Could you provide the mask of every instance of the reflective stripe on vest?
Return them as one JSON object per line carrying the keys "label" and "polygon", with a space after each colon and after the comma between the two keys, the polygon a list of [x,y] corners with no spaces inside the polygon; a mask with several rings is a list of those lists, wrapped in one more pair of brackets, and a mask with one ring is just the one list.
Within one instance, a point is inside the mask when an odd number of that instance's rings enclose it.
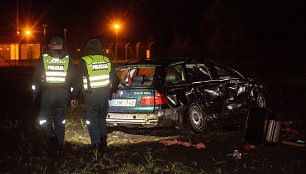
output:
{"label": "reflective stripe on vest", "polygon": [[69,63],[69,57],[67,56],[61,59],[52,57],[47,54],[44,54],[43,56],[44,66],[46,74],[46,82],[49,83],[64,83],[65,81],[66,76]]}
{"label": "reflective stripe on vest", "polygon": [[[94,55],[92,56],[87,56],[83,57],[83,59],[86,63],[87,68],[89,76],[90,86],[92,88],[97,88],[107,86],[110,84],[109,75],[109,73],[111,69],[111,64],[109,59],[108,58],[101,55]],[[83,76],[83,84],[84,90],[87,90],[88,88],[88,84],[86,76]]]}

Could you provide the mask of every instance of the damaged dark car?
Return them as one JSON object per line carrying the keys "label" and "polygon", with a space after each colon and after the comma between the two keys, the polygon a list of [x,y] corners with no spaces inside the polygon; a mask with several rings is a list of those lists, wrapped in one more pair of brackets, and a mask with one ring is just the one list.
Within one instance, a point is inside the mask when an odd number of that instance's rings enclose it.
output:
{"label": "damaged dark car", "polygon": [[219,65],[208,59],[196,58],[167,58],[159,59],[145,60],[127,63],[116,67],[117,74],[120,80],[118,91],[113,94],[112,98],[109,102],[109,112],[106,120],[109,127],[119,126],[132,127],[144,127],[148,128],[155,127],[167,127],[174,126],[181,129],[187,127],[191,128],[196,132],[202,132],[209,121],[236,113],[247,112],[250,106],[255,106],[265,108],[267,104],[267,97],[264,88],[262,84],[254,80],[246,78],[236,71],[232,69]]}

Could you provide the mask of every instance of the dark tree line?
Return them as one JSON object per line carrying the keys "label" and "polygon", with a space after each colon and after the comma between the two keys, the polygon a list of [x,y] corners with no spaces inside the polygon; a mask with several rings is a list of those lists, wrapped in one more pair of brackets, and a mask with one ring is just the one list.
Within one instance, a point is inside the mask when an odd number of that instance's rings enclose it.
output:
{"label": "dark tree line", "polygon": [[[204,8],[200,22],[197,26],[199,29],[199,33],[190,33],[187,37],[181,34],[175,33],[173,41],[169,53],[172,56],[181,56],[195,55],[204,56],[212,58],[235,59],[253,59],[286,60],[290,59],[297,60],[303,60],[306,55],[305,49],[306,47],[306,26],[305,22],[306,16],[303,12],[305,9],[305,3],[300,0],[292,2],[283,0],[261,1],[236,1],[214,0],[208,5],[208,8]],[[186,33],[192,30],[185,30]],[[197,36],[197,39],[192,38]]]}

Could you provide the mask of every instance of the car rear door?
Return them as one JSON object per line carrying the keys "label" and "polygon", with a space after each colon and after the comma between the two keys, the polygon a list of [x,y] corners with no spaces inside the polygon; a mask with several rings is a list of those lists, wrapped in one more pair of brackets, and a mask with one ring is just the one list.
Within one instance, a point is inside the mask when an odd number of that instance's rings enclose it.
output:
{"label": "car rear door", "polygon": [[180,105],[180,101],[181,103],[185,103],[186,98],[185,93],[186,95],[186,79],[185,75],[184,66],[183,64],[174,64],[176,65],[171,65],[166,68],[165,81],[166,91],[166,95],[168,102],[166,103],[168,103],[170,107],[177,107]]}

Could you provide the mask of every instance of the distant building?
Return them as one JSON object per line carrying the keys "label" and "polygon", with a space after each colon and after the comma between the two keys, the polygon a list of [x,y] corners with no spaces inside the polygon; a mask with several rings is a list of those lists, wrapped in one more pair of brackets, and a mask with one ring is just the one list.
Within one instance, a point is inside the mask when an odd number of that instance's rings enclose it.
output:
{"label": "distant building", "polygon": [[33,40],[29,40],[26,38],[24,38],[16,36],[0,36],[0,61],[20,60],[27,60],[38,59],[41,53],[41,44],[36,42]]}

